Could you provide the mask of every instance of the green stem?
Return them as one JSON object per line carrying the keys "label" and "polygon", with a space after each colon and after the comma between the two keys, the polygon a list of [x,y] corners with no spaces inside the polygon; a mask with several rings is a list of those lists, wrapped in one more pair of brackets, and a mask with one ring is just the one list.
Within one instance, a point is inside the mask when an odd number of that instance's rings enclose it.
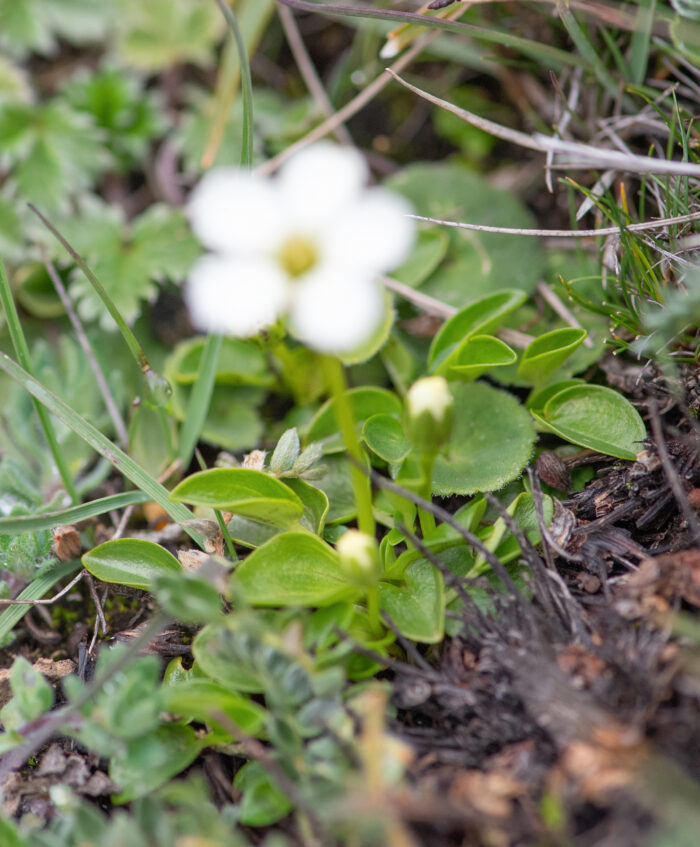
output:
{"label": "green stem", "polygon": [[219,7],[225,19],[233,34],[238,52],[241,72],[241,87],[243,103],[243,141],[241,157],[241,165],[246,167],[251,165],[253,156],[253,102],[252,81],[246,45],[234,11],[225,0],[216,0]]}
{"label": "green stem", "polygon": [[180,439],[177,455],[184,469],[189,465],[196,445],[199,439],[208,414],[216,380],[216,371],[222,340],[221,335],[209,335],[205,343],[200,360],[197,377],[188,402],[184,422],[180,432]]}
{"label": "green stem", "polygon": [[[15,353],[19,362],[26,372],[33,376],[32,362],[26,339],[23,332],[9,282],[2,259],[0,257],[0,301],[4,310],[11,339]],[[54,427],[47,411],[34,397],[32,401],[48,444],[54,462],[66,490],[73,504],[78,505],[80,501],[73,478],[61,453]]]}
{"label": "green stem", "polygon": [[[321,359],[327,386],[333,399],[334,412],[343,437],[348,454],[362,466],[365,462],[365,457],[357,436],[353,411],[347,391],[347,385],[342,365],[339,359],[331,356],[322,356]],[[354,464],[350,464],[351,477],[358,515],[358,528],[371,537],[375,537],[375,523],[372,507],[371,483],[368,476]]]}
{"label": "green stem", "polygon": [[[215,516],[221,533],[228,551],[232,562],[237,562],[238,558],[233,541],[230,534],[226,523],[224,520],[221,510],[214,509]],[[194,453],[201,470],[206,470],[206,463],[200,451],[196,448]]]}
{"label": "green stem", "polygon": [[384,629],[381,618],[379,596],[378,587],[375,585],[367,590],[366,598],[368,615],[370,627],[372,632],[379,636],[383,635]]}
{"label": "green stem", "polygon": [[31,202],[28,207],[34,212],[44,225],[61,244],[84,273],[116,323],[125,341],[144,375],[150,368],[147,358],[131,329],[126,323],[118,310],[99,280],[87,264],[63,236]]}
{"label": "green stem", "polygon": [[[432,495],[432,478],[435,455],[434,453],[424,453],[420,459],[422,479],[421,487],[418,493],[424,500],[431,501]],[[424,540],[435,530],[436,526],[435,518],[433,514],[424,509],[419,507],[418,513],[421,530]]]}

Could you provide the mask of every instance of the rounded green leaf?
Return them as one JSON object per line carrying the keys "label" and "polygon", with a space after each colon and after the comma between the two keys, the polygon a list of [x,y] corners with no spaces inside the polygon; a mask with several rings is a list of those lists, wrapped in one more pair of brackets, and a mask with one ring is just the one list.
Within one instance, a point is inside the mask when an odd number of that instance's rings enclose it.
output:
{"label": "rounded green leaf", "polygon": [[476,334],[483,335],[490,333],[498,327],[506,316],[520,306],[526,300],[526,295],[523,291],[505,289],[473,301],[446,322],[435,337],[431,345],[428,356],[428,367],[431,372],[437,372],[460,347],[466,339]]}
{"label": "rounded green leaf", "polygon": [[[301,479],[293,478],[284,479],[284,484],[297,494],[302,503],[304,511],[299,523],[301,527],[317,535],[322,534],[329,511],[329,500],[325,492]],[[243,546],[253,548],[258,547],[283,530],[276,527],[236,515],[228,522],[228,529],[232,539]]]}
{"label": "rounded green leaf", "polygon": [[207,679],[195,678],[162,688],[164,707],[173,714],[184,716],[188,719],[215,725],[230,735],[229,725],[219,723],[216,716],[218,712],[231,719],[236,727],[240,727],[248,735],[257,735],[265,723],[266,713],[264,708],[238,693],[229,689],[218,683]]}
{"label": "rounded green leaf", "polygon": [[[544,272],[544,253],[538,239],[526,239],[516,235],[458,230],[449,231],[450,243],[445,257],[438,267],[421,285],[421,291],[460,309],[468,300],[506,287],[532,291]],[[536,225],[533,217],[512,192],[497,189],[487,180],[468,167],[455,162],[410,165],[401,169],[384,184],[407,197],[418,214],[442,219],[512,227],[532,227]]]}
{"label": "rounded green leaf", "polygon": [[124,538],[103,543],[87,553],[82,558],[83,565],[90,574],[104,582],[124,585],[139,589],[150,590],[155,579],[161,574],[168,572],[182,572],[182,567],[175,557],[158,544],[144,540],[132,538]]}
{"label": "rounded green leaf", "polygon": [[411,443],[406,436],[400,422],[396,417],[385,414],[378,414],[371,417],[365,422],[362,433],[362,437],[369,448],[384,461],[391,463],[398,463],[404,460],[411,450]]}
{"label": "rounded green leaf", "polygon": [[625,397],[611,389],[603,386],[582,384],[568,387],[549,398],[541,414],[532,411],[533,416],[548,429],[568,441],[604,454],[633,461],[642,447],[641,443],[647,435],[644,423],[637,411]]}
{"label": "rounded green leaf", "polygon": [[[223,338],[216,369],[216,382],[230,384],[269,385],[274,379],[268,368],[265,356],[259,347],[249,342],[234,338]],[[177,346],[168,361],[168,372],[171,379],[183,384],[193,384],[197,378],[206,339],[201,336],[183,342]]]}
{"label": "rounded green leaf", "polygon": [[[395,394],[385,389],[373,387],[361,387],[347,391],[356,424],[360,426],[373,415],[382,413],[392,415],[399,415],[401,411],[401,402]],[[319,441],[323,442],[324,454],[335,453],[344,451],[345,447],[335,416],[335,400],[329,400],[321,407],[312,420],[306,433],[305,440],[307,444],[312,442]]]}
{"label": "rounded green leaf", "polygon": [[302,526],[315,534],[320,535],[323,531],[329,510],[329,500],[325,492],[302,479],[291,477],[284,480],[284,484],[288,486],[299,498],[302,503],[304,511],[301,521]]}
{"label": "rounded green leaf", "polygon": [[444,634],[444,592],[442,576],[427,559],[421,559],[409,565],[404,572],[405,585],[399,586],[384,582],[379,584],[380,605],[403,635],[411,640],[427,643],[440,643]]}
{"label": "rounded green leaf", "polygon": [[256,760],[246,764],[236,772],[233,783],[238,792],[242,792],[239,821],[244,825],[255,827],[269,826],[287,815],[293,807],[291,802],[284,794],[274,781],[271,775]]}
{"label": "rounded green leaf", "polygon": [[274,477],[261,471],[245,468],[216,468],[194,474],[181,482],[171,493],[170,498],[175,501],[218,509],[277,526],[286,527],[295,525],[304,513],[303,504],[297,495],[286,485]]}
{"label": "rounded green leaf", "polygon": [[114,803],[122,804],[149,793],[163,785],[191,764],[206,744],[206,740],[198,736],[191,727],[180,724],[163,724],[154,731],[132,739],[120,748],[117,754],[110,759],[109,774],[111,778],[121,789],[121,793],[111,798]]}
{"label": "rounded green leaf", "polygon": [[585,329],[567,327],[553,330],[542,335],[532,341],[524,352],[518,370],[518,376],[536,383],[540,383],[565,361],[583,342],[588,334]]}
{"label": "rounded green leaf", "polygon": [[470,381],[475,379],[488,369],[507,366],[517,361],[517,355],[506,343],[495,337],[486,335],[478,335],[467,338],[447,360],[435,371],[453,380]]}
{"label": "rounded green leaf", "polygon": [[171,571],[158,574],[153,583],[152,590],[157,600],[166,612],[178,620],[188,624],[200,624],[217,620],[221,615],[221,597],[215,586],[209,581],[198,574],[181,569],[178,573]]}
{"label": "rounded green leaf", "polygon": [[565,389],[573,386],[586,384],[582,379],[572,379],[555,383],[532,393],[526,402],[526,407],[536,414],[541,415],[545,406],[549,399]]}
{"label": "rounded green leaf", "polygon": [[452,383],[450,387],[454,400],[454,422],[451,438],[446,451],[435,462],[432,487],[433,493],[442,496],[457,494],[469,495],[481,491],[497,490],[520,475],[531,456],[535,438],[535,432],[527,412],[512,395],[480,383],[462,384]]}
{"label": "rounded green leaf", "polygon": [[392,277],[406,285],[417,287],[434,271],[445,256],[450,242],[449,235],[446,230],[436,228],[419,231],[413,251],[407,261],[399,268],[392,273]]}
{"label": "rounded green leaf", "polygon": [[273,538],[252,552],[237,568],[232,577],[233,596],[242,595],[244,600],[254,606],[282,606],[295,605],[322,606],[357,596],[357,591],[341,568],[339,558],[333,549],[315,536],[298,532],[288,532]]}
{"label": "rounded green leaf", "polygon": [[349,463],[343,455],[332,455],[324,458],[322,474],[314,479],[314,485],[327,495],[329,502],[329,510],[326,520],[326,525],[349,521],[356,515],[357,511]]}

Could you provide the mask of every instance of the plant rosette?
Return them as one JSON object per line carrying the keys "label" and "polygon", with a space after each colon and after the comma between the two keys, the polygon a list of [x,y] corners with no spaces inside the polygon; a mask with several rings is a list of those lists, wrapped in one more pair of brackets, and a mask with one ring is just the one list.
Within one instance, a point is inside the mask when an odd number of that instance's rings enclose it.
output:
{"label": "plant rosette", "polygon": [[368,342],[387,320],[387,299],[377,277],[403,263],[413,246],[415,224],[408,216],[411,210],[406,200],[380,187],[367,188],[368,169],[359,152],[322,142],[299,153],[283,166],[278,176],[270,179],[240,168],[219,169],[207,174],[192,194],[188,211],[193,230],[210,252],[194,264],[184,293],[193,323],[200,330],[242,337],[252,336],[282,319],[297,338],[321,353],[349,354]]}

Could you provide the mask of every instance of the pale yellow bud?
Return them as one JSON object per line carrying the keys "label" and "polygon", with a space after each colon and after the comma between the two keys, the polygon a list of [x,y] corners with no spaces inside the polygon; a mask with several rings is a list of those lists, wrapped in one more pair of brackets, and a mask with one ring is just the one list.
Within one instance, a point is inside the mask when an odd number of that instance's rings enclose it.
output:
{"label": "pale yellow bud", "polygon": [[340,558],[341,565],[357,584],[366,587],[375,585],[380,575],[380,563],[378,546],[374,538],[358,530],[350,529],[341,536],[336,545],[336,550]]}
{"label": "pale yellow bud", "polygon": [[437,452],[449,438],[451,432],[454,402],[447,381],[441,376],[433,376],[420,379],[413,384],[407,394],[407,426],[410,437],[418,449],[425,452]]}

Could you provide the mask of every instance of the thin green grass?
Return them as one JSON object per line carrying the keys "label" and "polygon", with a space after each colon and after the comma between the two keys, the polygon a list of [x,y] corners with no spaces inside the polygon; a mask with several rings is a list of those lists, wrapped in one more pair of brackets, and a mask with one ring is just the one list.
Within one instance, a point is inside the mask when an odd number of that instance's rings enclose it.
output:
{"label": "thin green grass", "polygon": [[[0,257],[0,299],[6,318],[7,324],[15,354],[26,372],[32,375],[33,369],[29,348],[21,324],[3,262]],[[80,500],[74,481],[64,458],[52,423],[44,407],[34,399],[34,406],[56,467],[67,492],[73,504],[78,504]]]}
{"label": "thin green grass", "polygon": [[[95,427],[79,415],[75,411],[6,355],[0,353],[0,369],[22,386],[45,407],[112,464],[116,470],[127,478],[150,498],[161,506],[173,521],[180,523],[191,521],[194,517],[191,511],[181,504],[172,502],[169,498],[169,492],[121,449],[107,438]],[[184,529],[198,545],[203,546],[204,538],[185,524]]]}

